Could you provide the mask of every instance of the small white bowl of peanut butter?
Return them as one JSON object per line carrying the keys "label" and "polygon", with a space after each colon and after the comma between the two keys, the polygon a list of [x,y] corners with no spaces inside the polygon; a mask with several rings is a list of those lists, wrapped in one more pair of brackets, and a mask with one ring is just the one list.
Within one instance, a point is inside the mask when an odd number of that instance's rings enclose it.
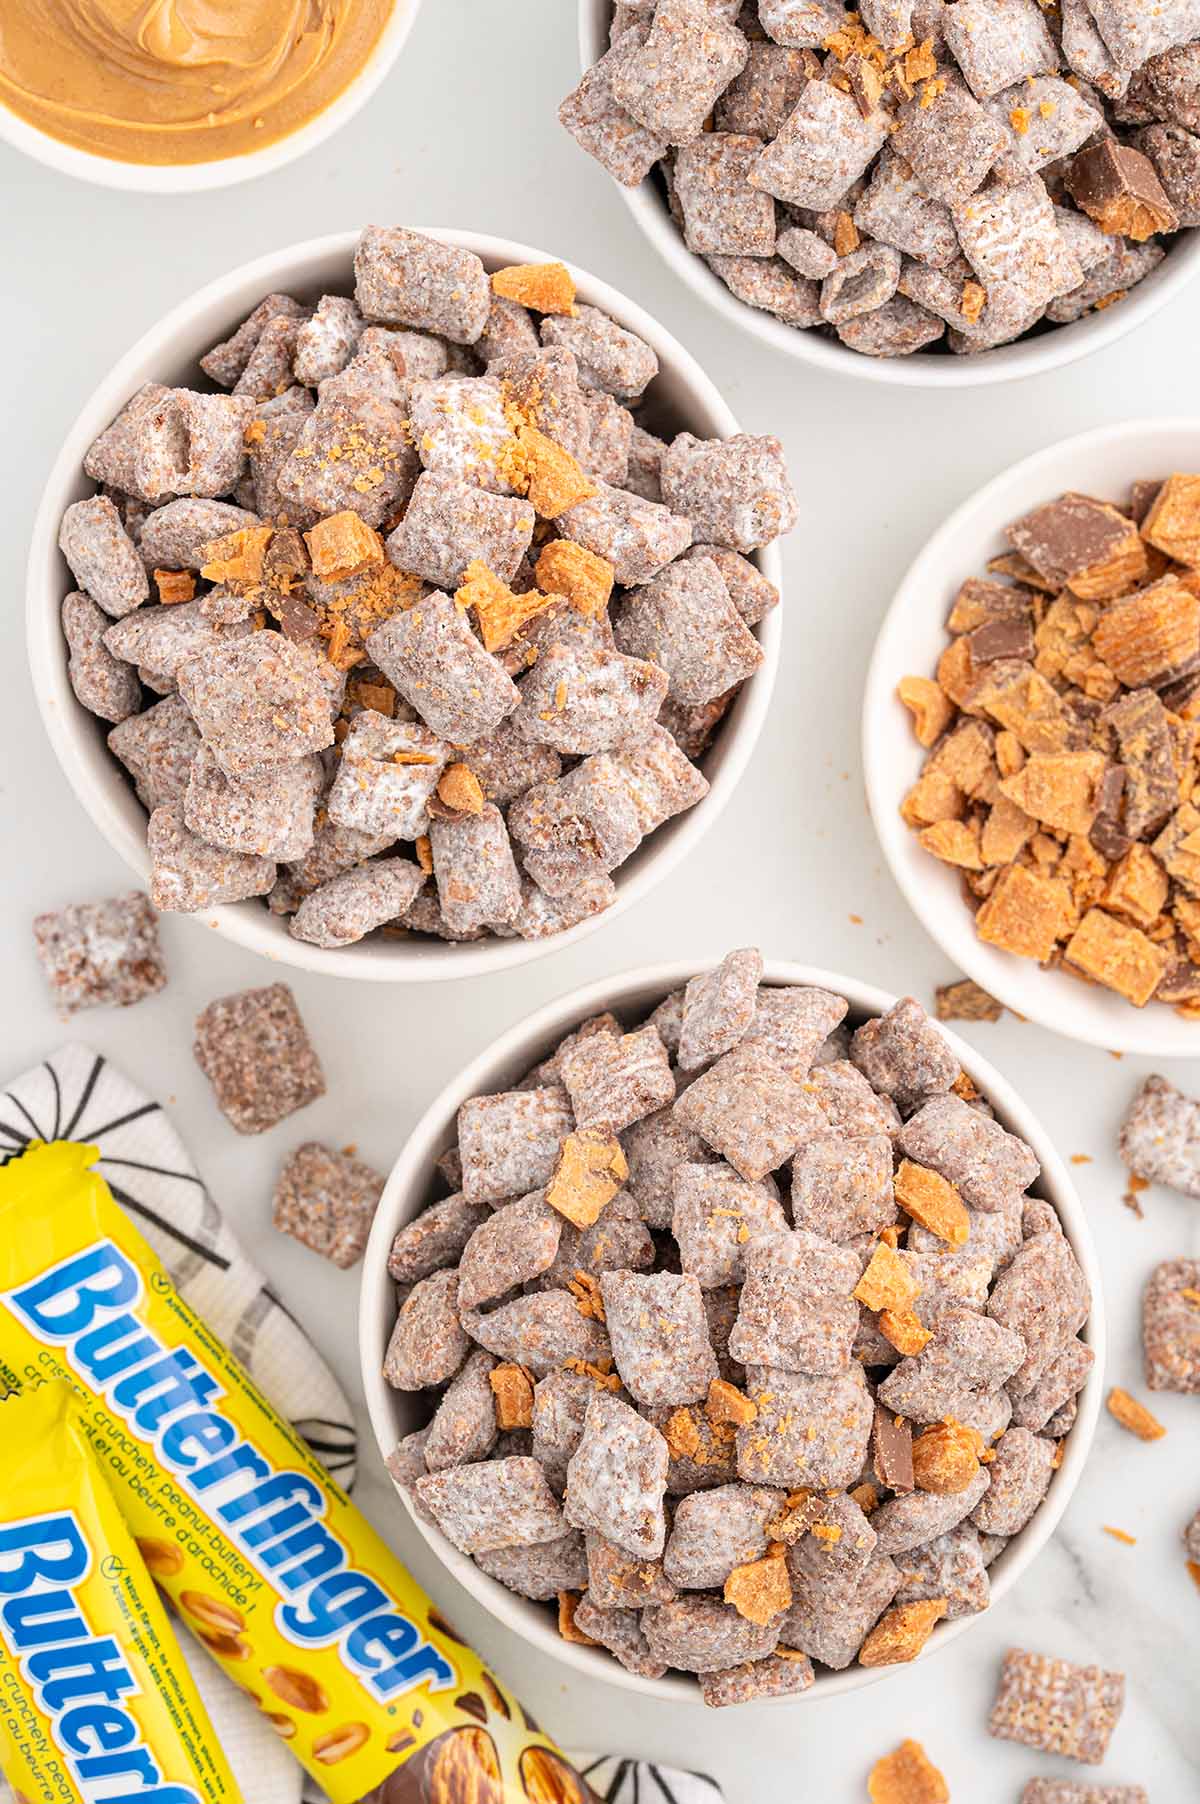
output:
{"label": "small white bowl of peanut butter", "polygon": [[60,0],[48,10],[43,0],[4,0],[0,37],[0,139],[65,175],[127,191],[178,193],[228,186],[274,171],[331,137],[368,101],[395,65],[414,22],[421,0]]}

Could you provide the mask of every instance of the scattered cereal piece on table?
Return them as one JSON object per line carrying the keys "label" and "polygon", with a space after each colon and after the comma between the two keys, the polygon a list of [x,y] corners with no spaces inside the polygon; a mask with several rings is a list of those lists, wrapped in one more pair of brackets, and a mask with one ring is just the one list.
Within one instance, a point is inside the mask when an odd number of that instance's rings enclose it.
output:
{"label": "scattered cereal piece on table", "polygon": [[273,1202],[274,1226],[344,1269],[356,1264],[364,1250],[385,1180],[382,1176],[360,1160],[314,1141],[299,1146],[286,1162],[277,1180]]}
{"label": "scattered cereal piece on table", "polygon": [[988,1727],[992,1736],[1020,1742],[1045,1753],[1060,1755],[1090,1764],[1102,1762],[1124,1703],[1125,1679],[1122,1673],[1104,1671],[1095,1666],[1083,1666],[1014,1648],[1006,1654]]}
{"label": "scattered cereal piece on table", "polygon": [[131,1006],[165,987],[167,976],[159,943],[157,915],[143,892],[137,891],[95,903],[74,904],[36,917],[33,926],[36,949],[55,1004],[69,1013],[96,1006]]}
{"label": "scattered cereal piece on table", "polygon": [[258,1134],[325,1094],[325,1079],[290,988],[282,983],[233,994],[210,1003],[197,1018],[194,1051],[198,1063],[212,1085],[218,1106],[239,1133]]}

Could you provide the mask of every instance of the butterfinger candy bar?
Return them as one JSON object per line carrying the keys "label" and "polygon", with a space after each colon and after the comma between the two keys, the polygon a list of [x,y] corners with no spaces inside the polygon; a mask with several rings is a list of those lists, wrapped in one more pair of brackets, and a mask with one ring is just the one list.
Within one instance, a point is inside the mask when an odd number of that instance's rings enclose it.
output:
{"label": "butterfinger candy bar", "polygon": [[[187,1685],[173,1678],[165,1620],[137,1582],[138,1560],[93,1474],[75,1510],[77,1535],[61,1525],[63,1472],[90,1440],[144,1557],[189,1628],[247,1692],[334,1804],[520,1804],[596,1804],[592,1792],[440,1616],[295,1432],[275,1414],[242,1367],[195,1316],[92,1166],[95,1147],[38,1144],[0,1173],[0,1360],[10,1389],[65,1378],[75,1391],[78,1435],[60,1418],[64,1457],[44,1458],[44,1435],[7,1465],[0,1486],[14,1498],[20,1522],[0,1526],[0,1644],[19,1626],[23,1670],[38,1680],[34,1709],[62,1720],[44,1741],[69,1756],[92,1745],[81,1726],[73,1744],[62,1731],[78,1709],[79,1652],[64,1657],[65,1638],[93,1641],[83,1670],[104,1687],[106,1721],[120,1711],[129,1731],[103,1747],[136,1754],[140,1797],[162,1804],[237,1804],[238,1794],[211,1750],[217,1745]],[[128,1685],[142,1676],[123,1640],[131,1604],[157,1644],[157,1671],[135,1699]],[[82,1781],[46,1783],[18,1764],[5,1768],[28,1798],[93,1796]],[[57,1527],[42,1567],[29,1516],[51,1492]],[[564,1530],[535,1462],[515,1460],[538,1476],[547,1541]],[[91,1778],[120,1771],[112,1753],[83,1754]],[[85,1558],[90,1547],[118,1556],[124,1571],[117,1577]],[[104,1606],[117,1586],[123,1614],[104,1639]],[[153,1759],[172,1782],[149,1791],[143,1782]],[[44,1597],[47,1580],[66,1593],[52,1620]],[[49,1641],[46,1654],[24,1655],[30,1633]],[[23,1610],[17,1595],[32,1584],[38,1600]],[[36,1390],[11,1409],[36,1408]]]}
{"label": "butterfinger candy bar", "polygon": [[0,1767],[19,1799],[135,1798],[149,1804],[241,1804],[239,1794],[150,1575],[176,1565],[177,1546],[156,1536],[133,1542],[92,1441],[95,1431],[66,1384],[39,1383],[0,1406],[7,1451],[0,1482],[0,1678],[5,1700],[0,1716]]}

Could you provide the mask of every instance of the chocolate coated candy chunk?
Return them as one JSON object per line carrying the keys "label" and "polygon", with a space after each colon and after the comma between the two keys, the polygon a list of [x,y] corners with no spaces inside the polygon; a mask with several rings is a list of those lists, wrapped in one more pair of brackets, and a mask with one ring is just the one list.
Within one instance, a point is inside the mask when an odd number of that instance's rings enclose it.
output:
{"label": "chocolate coated candy chunk", "polygon": [[1107,137],[1102,142],[1080,152],[1072,161],[1065,183],[1079,207],[1109,233],[1120,234],[1140,242],[1157,232],[1177,230],[1179,221],[1150,159],[1137,149]]}

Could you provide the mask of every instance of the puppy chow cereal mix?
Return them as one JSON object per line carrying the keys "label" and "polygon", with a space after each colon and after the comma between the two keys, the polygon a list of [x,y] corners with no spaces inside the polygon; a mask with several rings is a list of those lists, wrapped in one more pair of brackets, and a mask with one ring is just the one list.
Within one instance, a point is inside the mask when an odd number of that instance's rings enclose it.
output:
{"label": "puppy chow cereal mix", "polygon": [[[370,226],[356,248],[352,294],[325,293],[314,306],[271,295],[201,360],[194,387],[145,384],[86,453],[85,472],[99,487],[66,509],[59,539],[72,584],[62,606],[71,685],[80,704],[114,726],[109,745],[150,813],[185,802],[184,762],[204,753],[182,813],[160,814],[150,832],[156,907],[195,910],[263,896],[297,939],[334,949],[382,934],[423,939],[546,938],[606,911],[617,899],[620,867],[646,837],[708,793],[700,765],[739,691],[764,661],[755,630],[778,598],[752,557],[796,522],[796,504],[776,439],[698,440],[660,392],[658,354],[636,333],[577,297],[564,264],[487,271],[477,255],[401,227]],[[580,100],[578,126],[620,166],[655,136],[661,111],[704,109],[744,62],[741,31],[683,0],[674,17],[630,29],[615,64]],[[416,863],[379,860],[398,840],[430,848]],[[747,189],[750,211],[771,223],[774,201]]]}
{"label": "puppy chow cereal mix", "polygon": [[[818,1670],[916,1660],[939,1623],[988,1608],[990,1561],[1031,1522],[1056,1480],[1061,1442],[1091,1368],[1087,1285],[1051,1205],[1028,1194],[1041,1175],[1034,1153],[999,1121],[955,1094],[961,1070],[941,1030],[911,998],[868,1020],[832,992],[766,983],[757,951],[743,947],[639,1016],[597,1013],[548,1049],[516,1089],[468,1100],[431,1203],[396,1235],[388,1270],[406,1286],[383,1373],[393,1386],[423,1396],[428,1433],[409,1438],[397,1481],[492,1578],[559,1613],[559,1626],[646,1676],[688,1672],[712,1708],[804,1690]],[[1185,1281],[1160,1283],[1146,1317],[1159,1365],[1175,1359]]]}
{"label": "puppy chow cereal mix", "polygon": [[562,125],[619,183],[634,188],[648,178],[686,246],[740,302],[868,356],[977,355],[1121,302],[1200,218],[1200,157],[1196,149],[1195,63],[1200,15],[1189,2],[1155,8],[1121,0],[1069,0],[1051,9],[1032,0],[959,0],[951,6],[868,0],[850,11],[837,0],[761,0],[756,8],[714,8],[696,0],[661,0],[657,7],[615,5],[610,46],[558,110]]}

